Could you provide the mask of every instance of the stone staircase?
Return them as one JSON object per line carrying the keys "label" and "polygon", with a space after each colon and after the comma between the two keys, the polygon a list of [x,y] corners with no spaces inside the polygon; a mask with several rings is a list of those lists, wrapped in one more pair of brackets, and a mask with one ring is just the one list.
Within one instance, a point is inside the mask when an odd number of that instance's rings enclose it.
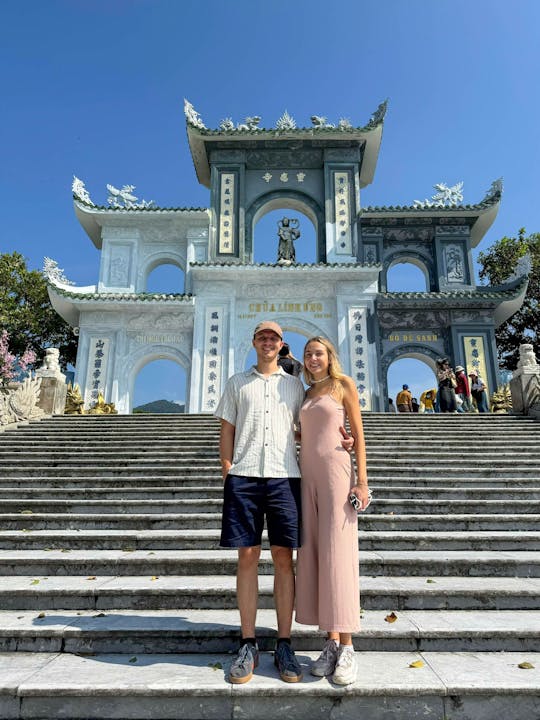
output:
{"label": "stone staircase", "polygon": [[[364,415],[373,505],[358,518],[363,626],[355,641],[360,669],[357,684],[343,689],[309,675],[307,665],[323,644],[317,628],[294,625],[294,645],[306,670],[303,682],[292,687],[279,680],[267,651],[254,679],[243,687],[226,683],[227,668],[238,643],[238,617],[235,607],[235,552],[218,549],[222,482],[219,474],[217,421],[208,416],[58,417],[0,434],[0,718],[119,720],[137,719],[324,718],[463,720],[532,720],[540,716],[540,423],[507,415]],[[260,563],[259,644],[270,651],[275,640],[275,615],[272,609],[272,567],[266,545]],[[393,610],[398,620],[386,621]]]}

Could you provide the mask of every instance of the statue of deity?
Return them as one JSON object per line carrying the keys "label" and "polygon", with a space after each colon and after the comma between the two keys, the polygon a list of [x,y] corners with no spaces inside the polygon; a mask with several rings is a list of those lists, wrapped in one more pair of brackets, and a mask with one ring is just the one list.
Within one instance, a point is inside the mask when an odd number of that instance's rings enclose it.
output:
{"label": "statue of deity", "polygon": [[278,238],[279,238],[277,263],[283,265],[288,265],[296,263],[296,259],[294,243],[300,236],[299,223],[299,219],[290,219],[285,217],[278,222]]}

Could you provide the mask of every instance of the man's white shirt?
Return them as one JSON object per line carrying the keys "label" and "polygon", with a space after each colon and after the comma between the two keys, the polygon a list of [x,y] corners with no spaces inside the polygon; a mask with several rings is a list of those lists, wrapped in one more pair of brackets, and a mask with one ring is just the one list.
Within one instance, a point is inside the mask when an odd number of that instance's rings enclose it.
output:
{"label": "man's white shirt", "polygon": [[214,414],[235,426],[233,462],[229,472],[235,475],[254,477],[300,477],[294,434],[305,392],[300,378],[289,375],[280,368],[270,376],[261,375],[254,366],[248,370],[234,375],[227,381],[223,395]]}

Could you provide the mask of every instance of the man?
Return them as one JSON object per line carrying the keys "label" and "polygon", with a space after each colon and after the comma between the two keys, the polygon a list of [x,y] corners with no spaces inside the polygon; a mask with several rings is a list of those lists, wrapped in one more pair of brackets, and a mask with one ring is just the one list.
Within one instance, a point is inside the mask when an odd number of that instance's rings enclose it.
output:
{"label": "man", "polygon": [[250,680],[259,660],[255,631],[258,593],[258,564],[261,548],[261,539],[265,515],[274,569],[274,598],[277,616],[278,636],[274,661],[282,679],[287,682],[301,681],[302,672],[291,646],[290,638],[295,594],[292,554],[293,548],[299,547],[300,503],[300,473],[296,458],[295,427],[304,395],[304,388],[299,378],[285,373],[278,365],[278,354],[283,344],[281,327],[273,321],[262,321],[255,328],[252,342],[257,354],[257,364],[248,370],[229,378],[215,415],[221,419],[220,456],[223,477],[225,481],[221,540],[220,546],[238,548],[237,585],[237,599],[240,615],[242,637],[240,649],[230,668],[229,681],[238,685]]}
{"label": "man", "polygon": [[398,412],[403,413],[409,413],[413,412],[412,401],[412,395],[407,384],[403,384],[402,389],[396,396],[396,403]]}

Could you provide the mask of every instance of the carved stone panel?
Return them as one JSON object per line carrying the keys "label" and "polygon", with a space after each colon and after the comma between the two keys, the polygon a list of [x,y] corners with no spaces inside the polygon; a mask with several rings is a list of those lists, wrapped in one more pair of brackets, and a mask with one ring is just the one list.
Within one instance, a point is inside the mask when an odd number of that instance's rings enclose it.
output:
{"label": "carved stone panel", "polygon": [[132,245],[115,243],[111,245],[107,281],[108,287],[128,287],[129,283]]}

